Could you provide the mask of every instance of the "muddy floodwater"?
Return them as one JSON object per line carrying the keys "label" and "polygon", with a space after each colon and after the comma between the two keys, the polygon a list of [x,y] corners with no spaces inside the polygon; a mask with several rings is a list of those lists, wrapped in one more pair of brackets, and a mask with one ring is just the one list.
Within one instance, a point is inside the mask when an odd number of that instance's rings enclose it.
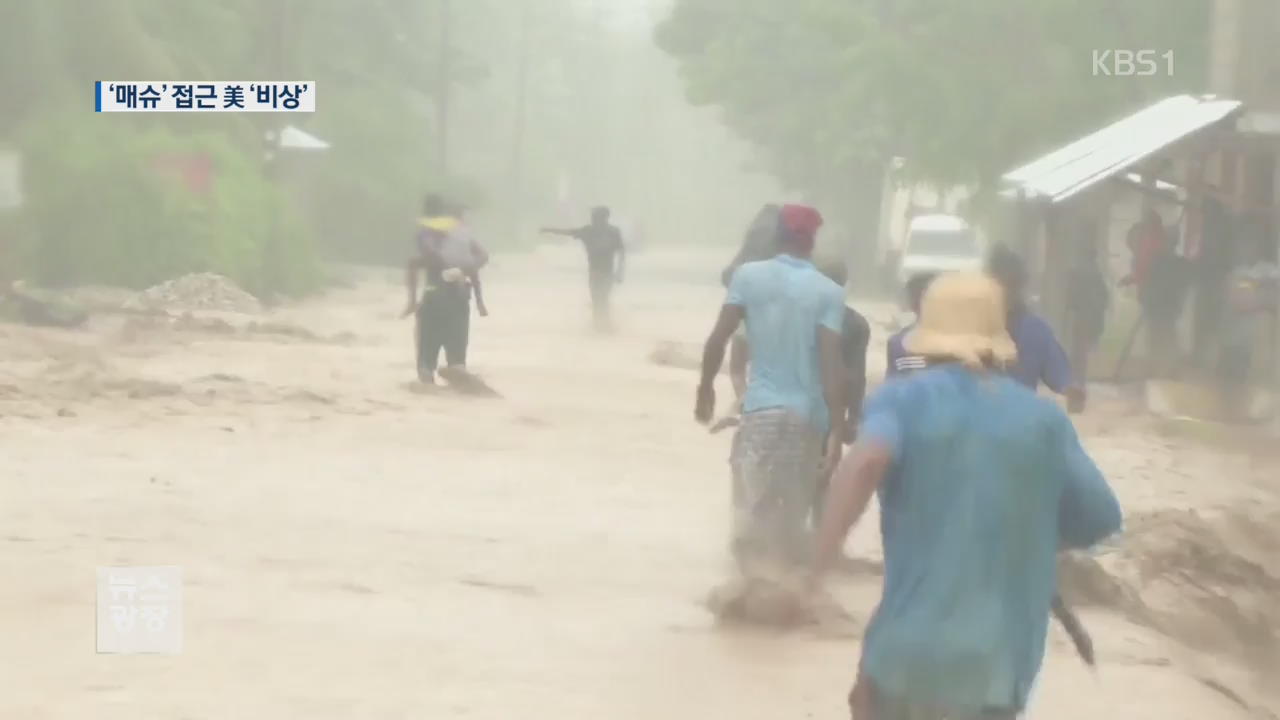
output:
{"label": "muddy floodwater", "polygon": [[[711,436],[691,422],[696,353],[719,305],[716,258],[655,252],[639,256],[617,298],[619,330],[609,338],[590,334],[583,260],[568,247],[525,255],[498,257],[484,279],[491,318],[473,318],[472,364],[502,397],[480,398],[414,387],[409,322],[398,317],[404,298],[393,271],[353,271],[346,287],[263,314],[166,319],[144,313],[100,314],[86,333],[0,325],[0,716],[16,720],[493,719],[838,720],[855,669],[860,628],[879,592],[877,518],[868,517],[850,542],[851,567],[832,581],[832,591],[856,621],[853,627],[782,631],[716,626],[702,601],[726,573],[728,433]],[[1094,635],[1100,667],[1086,670],[1057,626],[1029,716],[1038,720],[1275,718],[1280,710],[1276,632],[1280,617],[1280,465],[1270,448],[1215,429],[1180,427],[1146,418],[1125,391],[1100,388],[1079,429],[1125,503],[1128,531],[1093,557],[1072,559],[1063,569],[1064,587]],[[175,657],[95,654],[95,567],[112,565],[180,565],[185,577],[185,650]],[[871,366],[882,365],[884,329],[876,325]]]}

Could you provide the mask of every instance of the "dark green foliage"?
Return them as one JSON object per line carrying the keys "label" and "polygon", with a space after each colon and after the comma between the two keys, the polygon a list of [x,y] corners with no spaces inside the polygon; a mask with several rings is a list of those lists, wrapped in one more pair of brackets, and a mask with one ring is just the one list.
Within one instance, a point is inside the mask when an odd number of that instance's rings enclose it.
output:
{"label": "dark green foliage", "polygon": [[[141,287],[187,272],[208,271],[223,273],[258,291],[299,292],[313,288],[319,272],[308,234],[279,191],[269,183],[256,163],[219,134],[179,135],[160,127],[140,131],[114,117],[59,113],[59,121],[39,126],[26,140],[29,164],[27,226],[16,256],[33,279],[43,284],[102,283]],[[192,194],[176,179],[155,169],[153,159],[175,153],[206,153],[212,158],[214,181],[209,194]]]}

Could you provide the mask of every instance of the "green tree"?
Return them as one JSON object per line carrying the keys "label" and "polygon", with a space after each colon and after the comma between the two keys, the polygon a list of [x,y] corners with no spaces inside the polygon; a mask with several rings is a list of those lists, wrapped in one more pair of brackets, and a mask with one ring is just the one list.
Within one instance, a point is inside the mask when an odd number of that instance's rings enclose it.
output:
{"label": "green tree", "polygon": [[[33,276],[68,281],[145,282],[160,274],[219,267],[254,286],[305,286],[286,270],[315,268],[317,256],[363,261],[403,261],[423,192],[444,191],[471,204],[477,228],[492,246],[525,241],[558,210],[580,214],[589,203],[611,203],[625,216],[647,214],[652,237],[705,237],[725,213],[755,200],[736,183],[738,148],[706,112],[690,112],[672,78],[671,61],[653,46],[645,23],[618,19],[608,3],[577,0],[453,0],[448,48],[439,30],[443,0],[220,0],[0,0],[0,87],[7,109],[0,117],[0,143],[25,151],[31,201],[24,218],[30,233],[22,253]],[[92,115],[92,81],[111,79],[296,79],[317,81],[317,111],[314,115],[152,114]],[[209,152],[218,178],[214,197],[188,203],[169,181],[151,177],[149,153]],[[288,121],[332,143],[329,152],[287,156],[272,168],[264,167],[263,133]],[[450,171],[443,168],[437,107],[446,83],[451,98]],[[59,214],[77,207],[123,216],[91,224],[86,213]],[[190,252],[158,248],[163,236],[186,244]],[[568,180],[571,208],[562,208],[559,188]]]}
{"label": "green tree", "polygon": [[[872,232],[883,165],[892,156],[908,157],[910,171],[923,181],[989,185],[1016,163],[1162,95],[1204,88],[1209,0],[1171,0],[1159,3],[1118,3],[1111,0],[791,0],[676,0],[668,18],[656,29],[657,44],[678,60],[692,102],[722,107],[728,124],[758,147],[768,166],[787,184],[864,218],[863,232]],[[1176,60],[1175,74],[1144,78],[1094,77],[1092,51],[1106,48],[1171,50]]]}

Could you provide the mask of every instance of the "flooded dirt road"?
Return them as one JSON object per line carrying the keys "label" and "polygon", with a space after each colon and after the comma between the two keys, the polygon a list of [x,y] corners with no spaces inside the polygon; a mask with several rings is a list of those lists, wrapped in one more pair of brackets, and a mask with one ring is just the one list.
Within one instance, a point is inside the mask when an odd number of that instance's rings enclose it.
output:
{"label": "flooded dirt road", "polygon": [[[694,375],[687,367],[719,304],[715,259],[653,254],[636,258],[630,283],[620,289],[617,336],[591,336],[579,254],[561,248],[497,260],[485,280],[492,318],[473,320],[473,364],[503,396],[486,400],[414,389],[408,322],[396,317],[404,298],[392,272],[361,272],[350,287],[272,313],[269,325],[246,329],[246,317],[166,323],[136,315],[100,319],[89,334],[0,326],[0,611],[0,718],[161,720],[506,718],[844,719],[843,697],[857,665],[857,633],[811,630],[789,633],[716,627],[701,602],[726,571],[727,436],[711,437],[691,422]],[[1071,574],[1101,657],[1097,674],[1084,670],[1057,627],[1030,717],[1047,720],[1106,717],[1140,720],[1273,717],[1280,704],[1258,678],[1270,672],[1277,603],[1275,463],[1237,449],[1216,451],[1133,416],[1123,397],[1104,394],[1081,428],[1127,506],[1130,534]],[[181,565],[185,574],[185,651],[176,657],[95,655],[94,571],[104,565]],[[836,579],[832,590],[859,620],[873,607],[880,578],[866,571]],[[879,554],[874,517],[855,533],[850,553],[873,561]],[[668,342],[660,365],[650,356]]]}

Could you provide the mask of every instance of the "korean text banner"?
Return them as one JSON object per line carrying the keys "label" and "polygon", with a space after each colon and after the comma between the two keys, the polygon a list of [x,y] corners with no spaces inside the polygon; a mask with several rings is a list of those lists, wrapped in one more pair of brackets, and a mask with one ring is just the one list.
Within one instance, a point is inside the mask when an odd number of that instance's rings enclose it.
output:
{"label": "korean text banner", "polygon": [[99,81],[95,83],[95,111],[103,112],[314,112],[316,104],[316,83],[311,81]]}

